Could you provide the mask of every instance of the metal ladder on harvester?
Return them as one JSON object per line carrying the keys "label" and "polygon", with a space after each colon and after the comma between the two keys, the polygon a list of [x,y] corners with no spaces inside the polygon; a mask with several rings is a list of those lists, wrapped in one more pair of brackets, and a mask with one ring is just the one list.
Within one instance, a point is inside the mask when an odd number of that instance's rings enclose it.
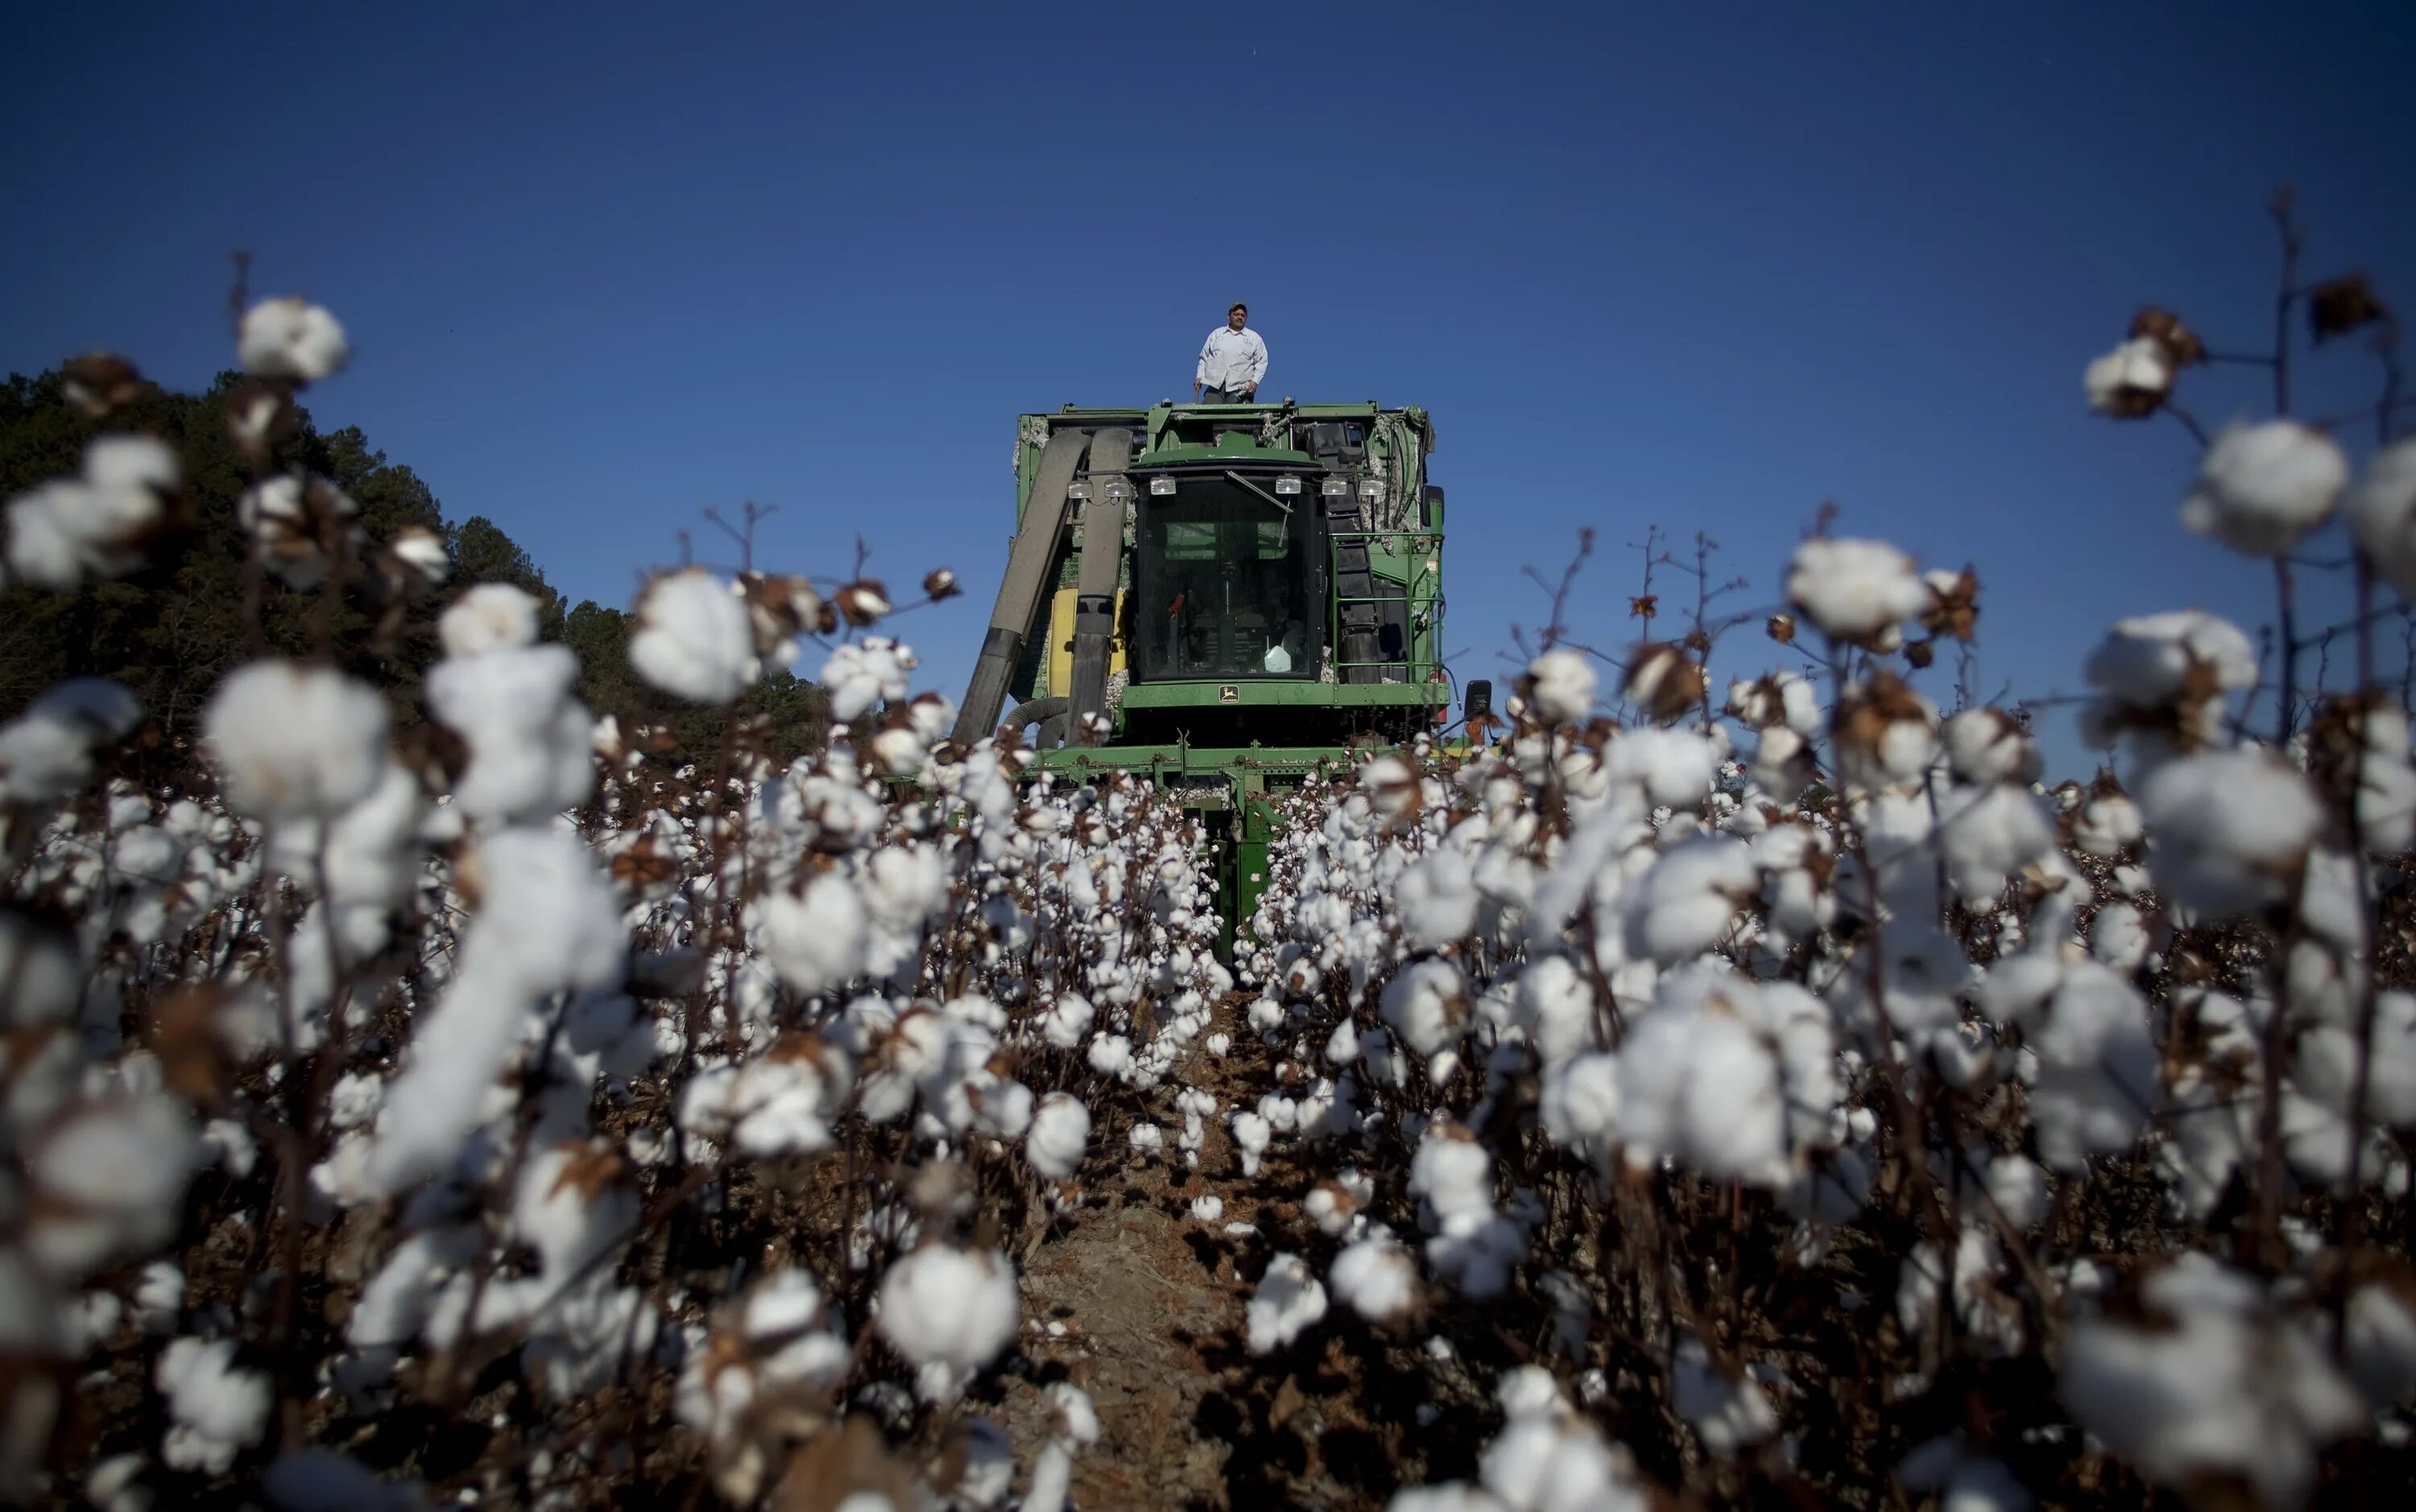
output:
{"label": "metal ladder on harvester", "polygon": [[1382,607],[1375,600],[1377,579],[1373,572],[1363,502],[1346,492],[1322,496],[1338,607],[1337,650],[1342,681],[1352,683],[1382,681]]}

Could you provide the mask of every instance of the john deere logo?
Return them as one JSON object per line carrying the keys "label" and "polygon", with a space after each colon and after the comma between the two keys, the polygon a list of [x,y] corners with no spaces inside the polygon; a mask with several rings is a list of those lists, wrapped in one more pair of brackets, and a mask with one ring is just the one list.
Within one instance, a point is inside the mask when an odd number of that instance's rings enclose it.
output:
{"label": "john deere logo", "polygon": [[1237,703],[1239,699],[1239,690],[1237,685],[1222,685],[1219,690],[1218,698],[1221,703]]}

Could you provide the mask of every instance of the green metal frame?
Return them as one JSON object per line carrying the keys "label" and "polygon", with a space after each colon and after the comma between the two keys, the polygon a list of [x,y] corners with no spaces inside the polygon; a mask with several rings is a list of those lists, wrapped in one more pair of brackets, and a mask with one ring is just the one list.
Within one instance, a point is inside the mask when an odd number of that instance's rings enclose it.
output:
{"label": "green metal frame", "polygon": [[[1312,452],[1279,443],[1283,427],[1340,422],[1365,426],[1362,461],[1344,471],[1355,481],[1380,476],[1386,486],[1377,508],[1418,511],[1411,519],[1326,534],[1324,656],[1337,681],[1300,679],[1163,680],[1127,682],[1117,705],[1115,731],[1100,745],[1038,752],[1038,767],[1059,780],[1078,782],[1122,771],[1183,795],[1184,807],[1201,816],[1202,850],[1214,858],[1229,948],[1234,926],[1250,916],[1265,888],[1276,806],[1284,791],[1314,776],[1351,771],[1361,755],[1342,739],[1367,726],[1353,711],[1444,708],[1451,697],[1441,665],[1442,556],[1444,535],[1440,508],[1427,515],[1425,460],[1433,431],[1424,411],[1367,404],[1297,405],[1159,404],[1146,410],[1066,408],[1021,417],[1016,452],[1017,519],[1021,523],[1047,436],[1065,426],[1130,428],[1138,442],[1125,472],[1143,491],[1150,472],[1238,469],[1329,476],[1333,468]],[[1239,708],[1286,709],[1314,720],[1315,709],[1335,710],[1334,743],[1197,746],[1183,741],[1131,741],[1125,733],[1128,712]],[[1402,662],[1342,664],[1336,543],[1343,538],[1365,543],[1377,591],[1351,599],[1398,606],[1406,634]],[[1047,690],[1046,601],[1018,688],[1026,698]],[[1354,664],[1397,667],[1402,681],[1356,682],[1346,680]],[[1071,570],[1071,549],[1061,545],[1056,584]],[[1321,512],[1320,495],[1304,493],[1299,508]],[[1124,585],[1130,586],[1129,535]]]}
{"label": "green metal frame", "polygon": [[[1380,581],[1398,584],[1399,592],[1348,595],[1336,591],[1329,594],[1327,644],[1338,652],[1330,663],[1340,672],[1354,667],[1401,667],[1412,682],[1427,682],[1441,667],[1430,607],[1441,601],[1440,562],[1443,538],[1441,530],[1369,530],[1328,533],[1328,578],[1338,573],[1336,560],[1342,542],[1356,541],[1367,544],[1371,575]],[[1351,662],[1340,658],[1342,606],[1356,603],[1401,606],[1407,636],[1404,661]]]}

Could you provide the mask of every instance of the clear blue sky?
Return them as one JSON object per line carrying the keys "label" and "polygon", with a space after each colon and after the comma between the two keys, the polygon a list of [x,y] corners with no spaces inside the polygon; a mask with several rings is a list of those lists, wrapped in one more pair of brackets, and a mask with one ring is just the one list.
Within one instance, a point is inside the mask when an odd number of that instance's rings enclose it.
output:
{"label": "clear blue sky", "polygon": [[[2270,341],[2273,187],[2297,185],[2318,273],[2361,265],[2416,305],[2411,7],[1578,6],[1494,19],[1452,7],[852,7],[827,18],[713,7],[39,7],[15,13],[1,70],[0,367],[34,371],[95,345],[122,350],[165,382],[197,386],[227,361],[227,252],[250,249],[257,292],[303,292],[337,310],[357,343],[354,368],[310,398],[323,425],[355,423],[429,480],[451,516],[490,515],[572,596],[623,604],[704,504],[778,503],[762,539],[765,565],[843,574],[859,532],[895,588],[952,564],[969,597],[902,623],[934,683],[960,693],[1011,530],[1012,416],[1066,402],[1140,404],[1185,390],[1199,341],[1237,296],[1272,347],[1271,394],[1430,407],[1452,504],[1452,635],[1462,677],[1502,673],[1509,626],[1541,618],[1522,565],[1557,569],[1583,524],[1604,546],[1571,616],[1578,636],[1616,650],[1644,527],[1711,531],[1760,606],[1819,502],[1940,565],[1981,567],[1986,679],[2029,695],[2076,689],[2078,659],[2114,617],[2197,603],[2257,625],[2272,617],[2266,573],[2180,532],[2173,515],[2195,453],[2178,426],[2117,427],[2084,412],[2079,373],[2145,300],[2169,305],[2229,348]],[[2260,378],[2194,379],[2196,408],[2212,424],[2252,408]],[[2315,408],[2353,405],[2372,391],[2364,359],[2337,354]]]}

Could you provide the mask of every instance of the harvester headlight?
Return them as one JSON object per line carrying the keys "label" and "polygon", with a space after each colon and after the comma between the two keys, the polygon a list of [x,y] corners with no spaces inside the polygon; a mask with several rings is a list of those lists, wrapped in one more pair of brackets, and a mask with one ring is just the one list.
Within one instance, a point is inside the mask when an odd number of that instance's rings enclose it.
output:
{"label": "harvester headlight", "polygon": [[1363,499],[1373,500],[1381,498],[1383,492],[1383,485],[1380,480],[1369,479],[1359,482],[1357,492]]}
{"label": "harvester headlight", "polygon": [[1350,491],[1350,486],[1347,479],[1339,477],[1328,477],[1323,480],[1321,486],[1321,494],[1330,497],[1347,496]]}
{"label": "harvester headlight", "polygon": [[1110,502],[1120,503],[1128,502],[1134,496],[1134,491],[1128,480],[1121,476],[1110,478],[1106,486],[1105,498]]}
{"label": "harvester headlight", "polygon": [[1070,485],[1067,489],[1067,499],[1079,502],[1087,502],[1093,498],[1091,487],[1087,481],[1079,481]]}
{"label": "harvester headlight", "polygon": [[1274,492],[1280,496],[1297,496],[1302,490],[1302,479],[1293,475],[1285,475],[1276,478],[1274,486]]}
{"label": "harvester headlight", "polygon": [[1153,476],[1148,483],[1151,495],[1158,497],[1171,496],[1177,492],[1177,480],[1170,476]]}

